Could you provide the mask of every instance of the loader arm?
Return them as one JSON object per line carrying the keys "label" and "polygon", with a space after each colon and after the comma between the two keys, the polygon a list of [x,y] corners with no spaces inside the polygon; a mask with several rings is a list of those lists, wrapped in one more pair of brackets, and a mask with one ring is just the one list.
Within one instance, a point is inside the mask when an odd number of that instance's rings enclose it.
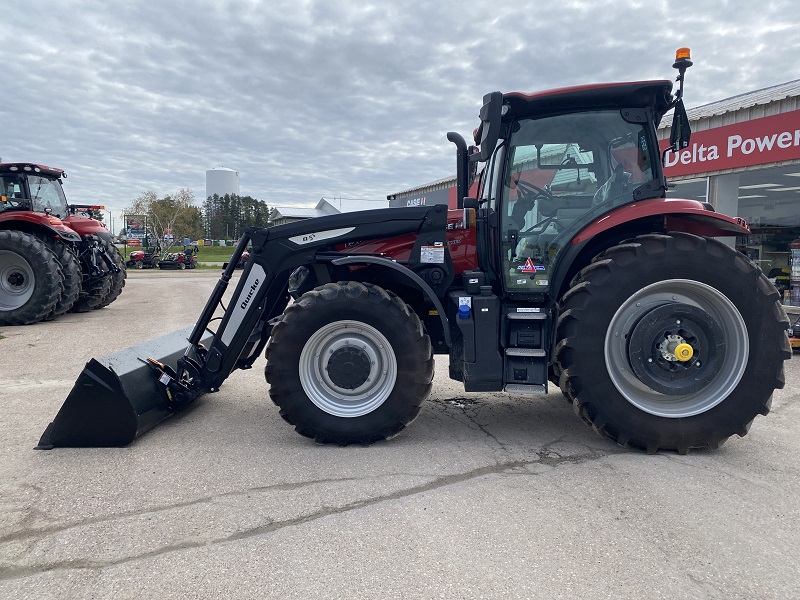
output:
{"label": "loader arm", "polygon": [[[416,240],[406,266],[415,267],[431,261],[421,252],[424,246],[446,247],[447,206],[375,210],[330,216],[268,228],[249,228],[243,236],[191,332],[187,328],[88,362],[59,412],[43,433],[37,448],[112,446],[124,446],[206,392],[216,391],[233,370],[249,368],[264,349],[272,330],[271,321],[282,313],[290,299],[287,288],[290,275],[298,266],[313,265],[323,268],[337,257],[349,258],[357,253],[336,252],[335,247],[366,240],[416,233]],[[215,331],[211,327],[239,260],[250,243],[252,251],[239,281]],[[446,261],[436,267],[445,268],[452,263]]]}
{"label": "loader arm", "polygon": [[[282,313],[290,299],[287,289],[290,275],[298,267],[317,263],[317,255],[324,253],[328,263],[334,247],[376,238],[385,238],[416,232],[417,238],[408,261],[409,266],[419,265],[430,259],[423,256],[423,247],[446,247],[447,207],[441,204],[429,207],[383,209],[328,216],[269,228],[252,228],[247,230],[210,298],[191,336],[187,355],[202,356],[202,361],[191,375],[205,391],[214,391],[236,368],[249,368],[262,351],[270,336],[271,328],[270,322]],[[198,352],[196,346],[211,321],[233,273],[233,267],[250,242],[252,251],[225,313],[209,345]],[[343,259],[359,255],[340,253]],[[431,296],[432,291],[427,285],[422,289]]]}

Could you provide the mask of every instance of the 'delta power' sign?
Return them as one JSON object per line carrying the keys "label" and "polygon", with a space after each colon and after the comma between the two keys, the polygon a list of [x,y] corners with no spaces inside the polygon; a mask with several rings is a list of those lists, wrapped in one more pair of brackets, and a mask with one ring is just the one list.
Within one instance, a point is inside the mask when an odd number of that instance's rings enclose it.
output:
{"label": "'delta power' sign", "polygon": [[[764,164],[789,160],[800,159],[800,110],[756,119],[748,121],[707,130],[692,132],[690,146],[676,153],[667,152],[664,163],[667,177],[681,176]],[[661,152],[668,144],[668,140],[661,140]]]}

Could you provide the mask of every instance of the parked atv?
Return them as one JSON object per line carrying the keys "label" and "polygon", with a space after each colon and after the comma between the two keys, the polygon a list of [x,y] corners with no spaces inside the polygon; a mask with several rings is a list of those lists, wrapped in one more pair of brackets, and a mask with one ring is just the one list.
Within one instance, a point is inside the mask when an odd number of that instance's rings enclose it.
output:
{"label": "parked atv", "polygon": [[176,270],[193,269],[197,267],[197,253],[199,250],[197,247],[189,246],[184,248],[182,252],[172,253],[168,254],[167,258],[158,262],[158,267],[163,270]]}
{"label": "parked atv", "polygon": [[160,260],[160,255],[161,251],[160,247],[149,247],[145,250],[139,250],[131,252],[128,260],[125,266],[140,269],[148,269],[158,267]]}

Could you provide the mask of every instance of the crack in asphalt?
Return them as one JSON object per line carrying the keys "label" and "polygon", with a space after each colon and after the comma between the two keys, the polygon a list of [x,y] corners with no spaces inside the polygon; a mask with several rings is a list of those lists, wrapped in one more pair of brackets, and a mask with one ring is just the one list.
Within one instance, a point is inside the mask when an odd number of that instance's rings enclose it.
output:
{"label": "crack in asphalt", "polygon": [[[306,524],[331,516],[344,514],[386,502],[409,498],[417,495],[490,475],[503,475],[518,476],[525,474],[533,476],[537,473],[523,471],[528,467],[538,465],[556,467],[566,464],[572,465],[601,459],[614,454],[625,453],[624,449],[606,449],[602,450],[587,448],[587,452],[563,456],[549,447],[560,441],[555,439],[537,452],[537,459],[500,462],[461,473],[442,476],[432,481],[382,496],[353,501],[338,507],[325,507],[310,514],[279,521],[271,521],[263,525],[211,539],[169,544],[153,550],[109,561],[79,560],[64,560],[27,567],[6,567],[0,574],[0,581],[15,580],[47,572],[79,569],[100,571],[105,568],[118,566],[179,551],[188,550],[243,540]],[[71,524],[65,527],[56,527],[31,530],[0,538],[0,542],[18,540],[41,534],[51,534],[87,525],[112,521],[121,518],[155,513],[210,502],[218,498],[244,495],[260,491],[269,491],[279,489],[295,489],[322,483],[354,481],[354,477],[269,486],[203,498],[148,510],[132,511]]]}
{"label": "crack in asphalt", "polygon": [[[146,509],[126,511],[83,520],[71,523],[46,527],[30,528],[11,534],[0,536],[0,543],[23,540],[31,537],[61,533],[75,528],[111,522],[121,519],[145,515],[154,515],[180,508],[208,504],[221,499],[271,491],[289,491],[313,485],[339,483],[363,480],[349,477],[347,478],[334,478],[303,482],[287,483],[256,487],[241,491],[233,491],[194,499],[163,506],[151,507]],[[31,519],[27,518],[21,522],[29,521]]]}

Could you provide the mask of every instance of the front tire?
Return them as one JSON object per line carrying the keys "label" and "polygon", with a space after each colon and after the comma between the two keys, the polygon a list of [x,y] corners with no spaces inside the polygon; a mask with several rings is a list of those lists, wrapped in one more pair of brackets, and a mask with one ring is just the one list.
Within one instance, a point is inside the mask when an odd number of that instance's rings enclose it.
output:
{"label": "front tire", "polygon": [[651,453],[663,449],[686,453],[691,448],[716,448],[733,434],[745,435],[756,415],[769,413],[772,392],[784,386],[783,361],[792,357],[786,333],[788,321],[779,303],[779,294],[753,262],[718,241],[681,233],[666,235],[646,235],[607,250],[580,272],[563,298],[561,315],[558,320],[556,353],[562,391],[570,398],[577,414],[600,433],[622,445],[642,448]]}
{"label": "front tire", "polygon": [[324,285],[308,292],[288,307],[274,328],[266,351],[267,361],[265,372],[273,402],[279,407],[281,416],[301,434],[322,443],[345,445],[352,443],[368,444],[394,436],[417,416],[432,387],[434,364],[431,342],[416,314],[393,293],[368,283],[339,282]]}
{"label": "front tire", "polygon": [[127,273],[124,260],[117,247],[108,241],[101,239],[99,241],[101,246],[114,263],[119,270],[117,273],[111,273],[110,276],[111,283],[107,293],[102,300],[98,308],[104,308],[116,300],[122,292],[126,282]]}

